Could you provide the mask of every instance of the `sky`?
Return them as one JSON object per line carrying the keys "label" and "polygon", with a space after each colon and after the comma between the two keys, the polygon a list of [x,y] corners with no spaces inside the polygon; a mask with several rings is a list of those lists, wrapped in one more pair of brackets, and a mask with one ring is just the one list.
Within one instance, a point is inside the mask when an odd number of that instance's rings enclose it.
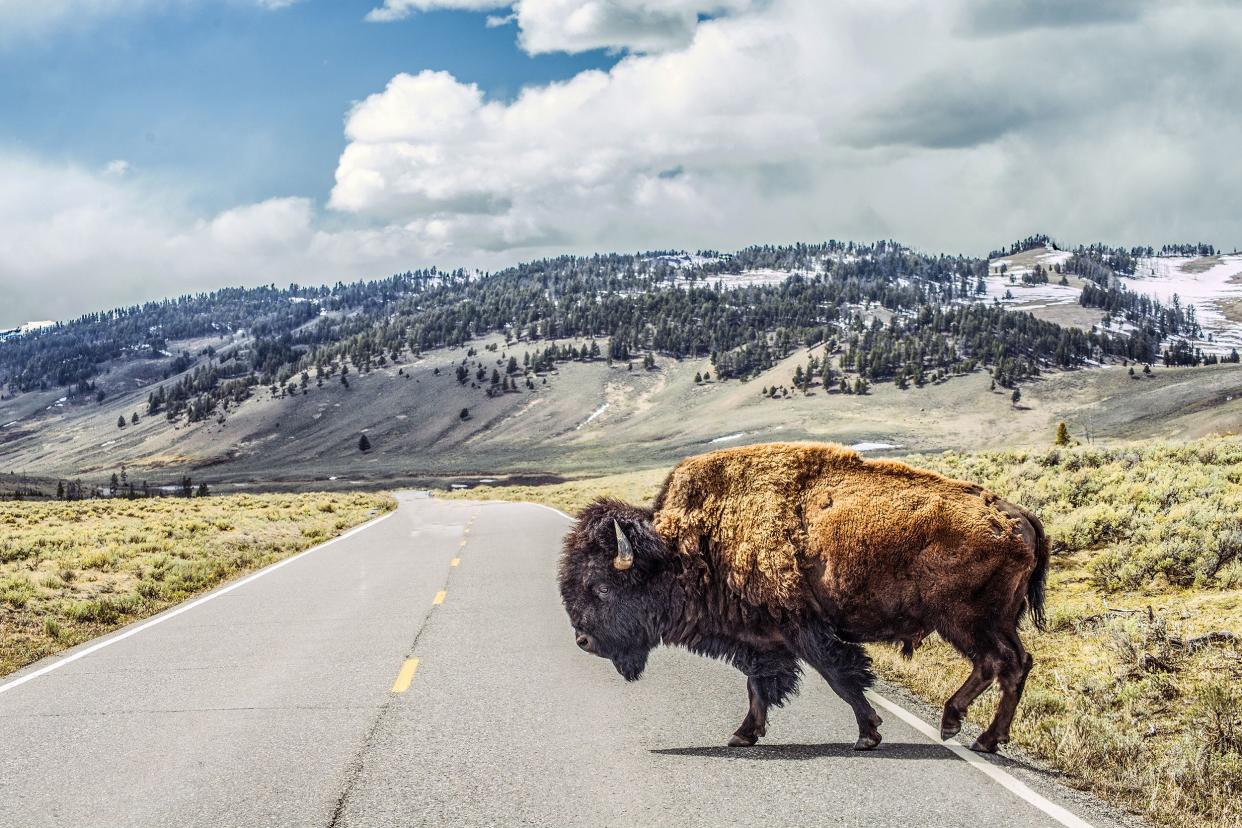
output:
{"label": "sky", "polygon": [[227,285],[352,280],[434,265],[488,269],[561,252],[661,249],[733,249],[753,243],[893,238],[929,251],[980,254],[1032,233],[1046,232],[1066,243],[1154,244],[1206,240],[1228,250],[1242,244],[1242,48],[1242,4],[1220,0],[937,0],[307,0],[0,0],[0,327]]}

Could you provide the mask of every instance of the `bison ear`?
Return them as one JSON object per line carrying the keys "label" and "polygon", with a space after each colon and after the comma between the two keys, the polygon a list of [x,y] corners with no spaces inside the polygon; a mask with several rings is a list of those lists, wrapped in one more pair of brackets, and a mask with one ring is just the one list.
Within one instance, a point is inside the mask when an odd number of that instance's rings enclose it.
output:
{"label": "bison ear", "polygon": [[633,548],[630,542],[625,535],[618,521],[613,519],[617,546],[617,554],[613,561],[613,567],[618,570],[629,570],[633,565],[634,559]]}

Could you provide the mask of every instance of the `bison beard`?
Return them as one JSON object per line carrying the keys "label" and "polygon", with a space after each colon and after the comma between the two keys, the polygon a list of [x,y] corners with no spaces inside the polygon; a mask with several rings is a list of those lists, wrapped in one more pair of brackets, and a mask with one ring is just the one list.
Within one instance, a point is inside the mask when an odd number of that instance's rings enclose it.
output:
{"label": "bison beard", "polygon": [[880,744],[880,719],[864,695],[875,679],[862,642],[881,641],[899,644],[907,654],[934,630],[974,663],[974,672],[946,704],[940,730],[945,739],[957,733],[969,704],[995,680],[1001,684],[1001,700],[995,719],[972,747],[990,752],[1009,740],[1009,728],[1032,662],[1017,633],[1019,621],[1028,611],[1041,627],[1048,543],[1037,517],[977,487],[890,461],[865,461],[854,452],[824,444],[772,444],[733,449],[690,458],[675,467],[651,510],[604,498],[586,508],[566,538],[559,571],[561,596],[582,649],[610,660],[628,682],[640,678],[651,650],[663,643],[729,662],[747,676],[748,712],[729,745],[752,745],[766,733],[767,714],[797,691],[802,663],[819,673],[856,714],[859,750]]}

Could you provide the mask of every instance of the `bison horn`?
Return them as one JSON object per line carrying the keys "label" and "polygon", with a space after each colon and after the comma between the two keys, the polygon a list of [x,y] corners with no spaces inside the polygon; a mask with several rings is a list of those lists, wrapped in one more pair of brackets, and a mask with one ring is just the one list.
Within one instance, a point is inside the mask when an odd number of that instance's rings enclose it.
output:
{"label": "bison horn", "polygon": [[618,570],[627,570],[632,567],[634,558],[632,546],[626,537],[618,521],[614,520],[614,526],[616,535],[617,547],[617,554],[613,562],[614,568]]}

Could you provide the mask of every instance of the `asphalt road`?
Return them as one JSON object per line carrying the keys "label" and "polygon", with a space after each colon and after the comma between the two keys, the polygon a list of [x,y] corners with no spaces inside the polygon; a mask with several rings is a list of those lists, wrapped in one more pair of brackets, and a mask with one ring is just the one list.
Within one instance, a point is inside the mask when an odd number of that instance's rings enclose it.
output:
{"label": "asphalt road", "polygon": [[642,682],[626,685],[607,662],[579,652],[559,603],[553,574],[566,519],[541,506],[435,501],[408,494],[394,515],[156,620],[33,666],[0,682],[0,826],[131,826],[724,825],[1029,826],[1118,824],[1106,808],[1004,758],[968,762],[883,706],[885,744],[873,753],[852,752],[853,714],[819,681],[806,678],[801,696],[772,716],[767,737],[753,749],[723,747],[746,710],[745,680],[731,668],[683,652],[657,651]]}

